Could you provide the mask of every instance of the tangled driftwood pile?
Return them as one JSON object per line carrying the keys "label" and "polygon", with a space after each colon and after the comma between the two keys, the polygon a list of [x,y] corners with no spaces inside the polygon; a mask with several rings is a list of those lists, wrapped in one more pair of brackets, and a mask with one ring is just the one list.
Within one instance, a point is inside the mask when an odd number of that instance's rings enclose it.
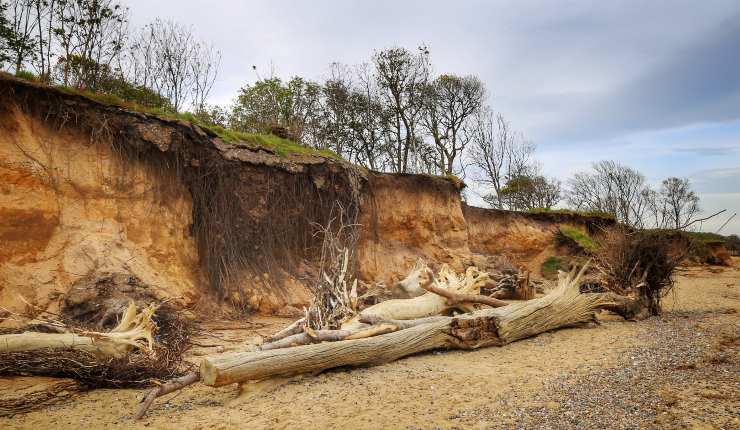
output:
{"label": "tangled driftwood pile", "polygon": [[420,261],[397,286],[409,297],[384,300],[363,308],[357,280],[353,276],[351,249],[332,236],[322,251],[322,269],[314,289],[315,300],[302,318],[264,340],[260,345],[249,345],[243,351],[205,357],[197,370],[187,372],[179,365],[187,338],[180,335],[177,342],[165,345],[155,341],[154,307],[146,307],[140,312],[131,304],[116,327],[107,332],[86,330],[48,321],[41,325],[49,332],[31,331],[0,336],[0,374],[39,374],[72,377],[93,386],[135,386],[156,380],[171,379],[168,383],[160,384],[144,398],[135,417],[140,419],[156,398],[197,382],[216,387],[228,384],[303,373],[317,373],[331,368],[376,365],[433,349],[472,349],[503,345],[555,329],[594,321],[596,312],[605,308],[632,320],[659,311],[659,299],[672,284],[671,277],[675,264],[662,245],[629,237],[619,241],[614,237],[612,247],[597,257],[597,269],[604,283],[597,289],[583,287],[587,263],[577,272],[559,273],[557,286],[539,298],[527,274],[514,269],[489,273],[472,266],[460,274],[444,264],[436,272]]}
{"label": "tangled driftwood pile", "polygon": [[596,312],[602,309],[618,309],[632,305],[633,299],[610,292],[582,293],[579,285],[588,265],[578,272],[560,273],[557,287],[543,296],[526,301],[507,302],[477,293],[489,280],[488,274],[472,266],[463,274],[457,274],[444,265],[435,276],[428,268],[408,277],[418,279],[418,287],[425,292],[414,298],[388,300],[359,311],[336,329],[313,329],[301,319],[268,338],[264,344],[238,352],[207,357],[202,360],[199,370],[167,383],[150,392],[141,405],[136,417],[141,418],[156,397],[175,391],[196,382],[215,387],[235,383],[303,373],[315,373],[338,367],[378,365],[420,352],[441,348],[470,350],[490,346],[500,346],[558,328],[594,321]]}

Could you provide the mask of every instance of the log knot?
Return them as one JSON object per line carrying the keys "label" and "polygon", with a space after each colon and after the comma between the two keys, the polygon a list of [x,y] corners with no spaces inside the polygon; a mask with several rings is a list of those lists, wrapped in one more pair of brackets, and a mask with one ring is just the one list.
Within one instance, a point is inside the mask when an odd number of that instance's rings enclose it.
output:
{"label": "log knot", "polygon": [[480,316],[473,318],[454,318],[451,322],[447,330],[447,334],[453,338],[453,342],[456,347],[467,349],[477,348],[483,344],[488,345],[496,344],[499,342],[498,325],[494,316]]}

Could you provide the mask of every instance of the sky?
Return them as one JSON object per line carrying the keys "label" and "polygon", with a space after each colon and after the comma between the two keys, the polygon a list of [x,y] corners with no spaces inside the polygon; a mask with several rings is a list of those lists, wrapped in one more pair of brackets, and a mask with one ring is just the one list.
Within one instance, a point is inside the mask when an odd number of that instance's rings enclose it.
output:
{"label": "sky", "polygon": [[[262,76],[326,78],[332,61],[352,65],[369,61],[373,51],[397,45],[413,49],[422,44],[429,48],[435,73],[475,74],[487,84],[490,105],[537,145],[537,156],[546,175],[565,180],[575,172],[588,170],[592,162],[610,158],[641,171],[654,187],[668,176],[688,177],[699,195],[705,216],[725,208],[727,212],[701,224],[703,231],[716,231],[733,213],[740,212],[740,1],[622,0],[615,2],[575,1],[472,1],[299,0],[289,1],[185,0],[123,0],[130,8],[132,25],[142,25],[158,17],[192,26],[197,36],[214,44],[223,53],[222,67],[210,102],[228,104],[241,86],[257,79],[253,64]],[[740,234],[740,214],[720,231],[724,234]],[[473,204],[481,204],[480,189],[472,183],[468,196]]]}

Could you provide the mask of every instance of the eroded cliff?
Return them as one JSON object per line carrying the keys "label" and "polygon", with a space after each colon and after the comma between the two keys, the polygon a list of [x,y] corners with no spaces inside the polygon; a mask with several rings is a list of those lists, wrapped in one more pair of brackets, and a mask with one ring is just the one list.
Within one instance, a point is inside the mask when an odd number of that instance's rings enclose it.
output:
{"label": "eroded cliff", "polygon": [[554,231],[561,222],[589,229],[589,219],[565,219],[471,208],[461,203],[459,180],[421,175],[397,175],[377,173],[317,154],[284,154],[247,142],[225,143],[210,131],[182,121],[165,119],[95,102],[83,97],[9,78],[0,79],[0,305],[12,312],[57,308],[74,282],[99,272],[129,274],[152,287],[154,296],[171,298],[186,306],[204,302],[228,303],[238,309],[277,314],[299,313],[309,299],[308,283],[316,276],[320,239],[315,235],[316,225],[327,225],[338,205],[355,215],[359,226],[357,274],[364,280],[394,285],[420,257],[434,264],[447,263],[460,270],[488,255],[507,255],[520,264],[530,263],[554,242]]}

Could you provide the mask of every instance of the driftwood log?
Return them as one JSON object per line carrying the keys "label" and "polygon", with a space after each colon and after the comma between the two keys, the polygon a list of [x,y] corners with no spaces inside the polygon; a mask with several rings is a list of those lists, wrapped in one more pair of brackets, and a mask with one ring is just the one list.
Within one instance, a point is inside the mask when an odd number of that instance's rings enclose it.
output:
{"label": "driftwood log", "polygon": [[19,334],[0,335],[0,353],[41,350],[42,349],[74,349],[90,353],[100,357],[122,357],[134,349],[145,349],[151,351],[154,343],[153,332],[155,327],[152,317],[157,308],[151,306],[137,314],[135,305],[132,301],[118,325],[108,333],[88,331],[61,333],[44,333],[27,331]]}
{"label": "driftwood log", "polygon": [[[468,311],[472,309],[459,302],[450,303],[449,298],[427,290],[423,295],[408,299],[393,299],[382,302],[362,310],[359,314],[342,325],[342,330],[355,330],[363,327],[362,318],[368,316],[373,316],[385,319],[394,319],[407,320],[438,315],[453,309],[463,308],[462,310]],[[423,291],[425,286],[431,285],[436,289],[443,289],[457,297],[461,295],[477,295],[480,289],[488,280],[488,274],[479,270],[475,267],[469,267],[463,275],[458,275],[445,264],[440,270],[437,277],[427,276],[420,276],[420,282],[425,284],[419,286]]]}
{"label": "driftwood log", "polygon": [[[593,321],[596,311],[615,303],[609,294],[580,294],[579,281],[586,267],[577,274],[571,273],[560,277],[558,287],[543,297],[498,308],[486,309],[451,317],[439,317],[386,334],[359,339],[320,343],[289,348],[236,353],[205,358],[201,363],[200,372],[201,381],[208,386],[223,386],[231,383],[304,373],[318,372],[342,366],[365,366],[381,364],[420,352],[443,348],[450,349],[474,349],[490,346],[499,346],[555,329]],[[379,315],[362,315],[358,320],[386,320],[389,312]],[[437,306],[446,307],[446,302]]]}

